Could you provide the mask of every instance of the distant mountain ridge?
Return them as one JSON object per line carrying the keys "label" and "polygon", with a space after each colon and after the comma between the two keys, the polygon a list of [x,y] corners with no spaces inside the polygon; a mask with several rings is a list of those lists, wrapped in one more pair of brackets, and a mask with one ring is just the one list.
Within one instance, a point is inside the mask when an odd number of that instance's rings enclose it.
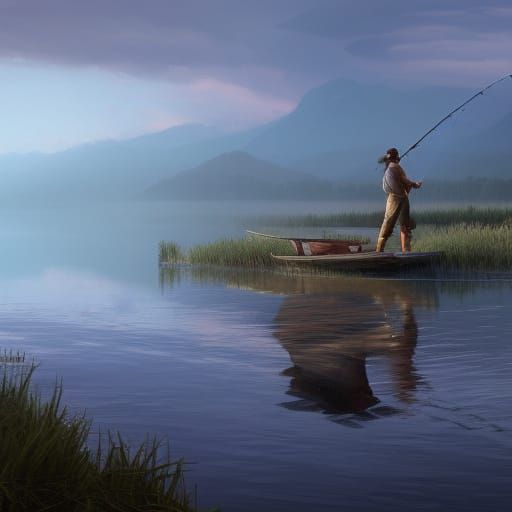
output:
{"label": "distant mountain ridge", "polygon": [[3,185],[0,189],[0,199],[8,203],[13,200],[25,199],[31,202],[73,202],[77,200],[112,200],[125,199],[133,196],[165,175],[176,160],[176,153],[190,147],[205,144],[210,140],[222,137],[222,132],[216,128],[199,125],[182,125],[159,132],[121,141],[103,141],[78,146],[55,154],[0,155],[0,169]]}
{"label": "distant mountain ridge", "polygon": [[448,108],[467,93],[459,89],[445,88],[434,88],[405,92],[385,86],[365,85],[346,80],[337,80],[316,88],[306,94],[293,112],[268,125],[266,130],[256,137],[247,145],[246,150],[263,158],[285,164],[330,152],[347,151],[353,148],[372,148],[380,147],[382,152],[385,148],[415,142],[411,139],[419,134],[446,112]]}
{"label": "distant mountain ridge", "polygon": [[317,193],[321,188],[325,193],[330,188],[330,184],[302,173],[290,170],[267,161],[262,160],[242,151],[235,151],[220,155],[203,163],[196,167],[160,181],[145,191],[142,197],[146,199],[160,200],[179,199],[214,200],[292,198]]}
{"label": "distant mountain ridge", "polygon": [[[293,112],[271,123],[238,133],[224,133],[215,128],[198,125],[185,125],[123,141],[105,141],[81,146],[55,154],[0,155],[1,178],[0,199],[5,204],[24,200],[28,202],[61,202],[121,200],[137,197],[154,184],[179,174],[183,188],[186,181],[181,172],[191,172],[202,164],[223,154],[240,151],[283,169],[291,169],[288,181],[293,182],[293,173],[302,173],[312,179],[361,183],[374,183],[380,180],[376,160],[388,146],[396,146],[403,150],[455,105],[468,96],[468,90],[432,87],[411,91],[403,91],[380,85],[362,85],[346,80],[337,80],[318,87],[307,93]],[[470,124],[465,116],[445,125],[408,158],[404,164],[414,177],[423,177],[462,179],[468,176],[509,177],[511,156],[512,112],[502,109],[500,100],[497,112],[486,112],[487,105],[481,101],[476,123]],[[239,178],[247,184],[250,178],[243,173]],[[271,190],[269,176],[266,187]]]}

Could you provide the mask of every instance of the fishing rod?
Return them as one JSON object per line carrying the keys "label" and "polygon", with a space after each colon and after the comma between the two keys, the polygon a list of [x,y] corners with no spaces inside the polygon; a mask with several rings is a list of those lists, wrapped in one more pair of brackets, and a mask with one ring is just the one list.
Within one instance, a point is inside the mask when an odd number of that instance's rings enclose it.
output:
{"label": "fishing rod", "polygon": [[418,140],[401,155],[402,160],[406,155],[417,147],[418,147],[421,142],[433,132],[442,124],[450,118],[457,112],[463,108],[479,96],[484,94],[487,90],[491,88],[495,85],[509,78],[512,78],[512,74],[509,74],[495,81],[488,85],[484,88],[476,93],[463,103],[457,107],[439,121]]}

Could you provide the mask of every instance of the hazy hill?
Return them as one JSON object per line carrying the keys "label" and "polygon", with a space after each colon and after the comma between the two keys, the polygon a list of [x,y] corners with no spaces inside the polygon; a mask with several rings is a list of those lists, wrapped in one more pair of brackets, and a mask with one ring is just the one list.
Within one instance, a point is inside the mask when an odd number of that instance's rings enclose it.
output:
{"label": "hazy hill", "polygon": [[316,88],[306,94],[295,110],[288,115],[270,124],[245,147],[248,151],[261,157],[284,164],[313,159],[317,155],[358,149],[357,159],[361,157],[360,150],[380,148],[379,153],[372,155],[373,160],[385,149],[390,146],[404,146],[410,144],[461,98],[468,92],[450,88],[428,88],[406,92],[380,85],[364,85],[345,80],[338,80]]}
{"label": "hazy hill", "polygon": [[[201,164],[224,153],[244,151],[260,159],[322,179],[372,184],[376,178],[376,159],[389,145],[403,149],[411,144],[455,105],[467,98],[471,90],[432,87],[407,92],[380,85],[363,85],[345,80],[337,80],[316,88],[307,93],[293,112],[271,123],[249,130],[232,134],[224,134],[213,128],[199,125],[186,125],[124,141],[107,141],[85,145],[54,154],[0,155],[0,202],[65,202],[124,199],[138,196],[151,185],[162,179],[169,178],[186,169],[194,169]],[[406,160],[406,165],[414,177],[461,179],[468,176],[509,176],[510,140],[512,133],[512,110],[509,87],[502,86],[495,98],[494,92],[479,99],[466,112],[447,123]]]}
{"label": "hazy hill", "polygon": [[235,151],[218,156],[192,169],[179,173],[172,177],[162,180],[151,187],[143,194],[143,198],[160,200],[175,199],[195,199],[208,200],[293,198],[316,196],[329,193],[331,185],[307,175],[287,169],[254,157],[245,152]]}
{"label": "hazy hill", "polygon": [[377,163],[377,159],[383,152],[382,147],[365,147],[346,150],[329,151],[317,154],[292,162],[291,167],[303,172],[316,176],[319,178],[334,181],[339,181],[370,182],[382,175],[378,172],[381,167]]}
{"label": "hazy hill", "polygon": [[191,161],[198,163],[202,161],[201,144],[205,147],[204,154],[210,157],[209,141],[216,140],[222,141],[223,134],[217,129],[200,125],[183,125],[160,132],[120,141],[104,141],[80,146],[64,151],[51,154],[16,154],[0,156],[0,175],[2,179],[0,190],[0,199],[5,203],[24,201],[42,203],[124,199],[134,196],[165,175],[174,168],[176,172],[189,165]]}
{"label": "hazy hill", "polygon": [[469,177],[491,179],[512,179],[512,113],[507,113],[497,121],[483,128],[477,133],[470,135],[458,132],[445,142],[443,147],[431,147],[427,145],[416,153],[411,153],[411,158],[404,162],[404,166],[413,169],[417,176],[423,176],[440,180],[462,180]]}

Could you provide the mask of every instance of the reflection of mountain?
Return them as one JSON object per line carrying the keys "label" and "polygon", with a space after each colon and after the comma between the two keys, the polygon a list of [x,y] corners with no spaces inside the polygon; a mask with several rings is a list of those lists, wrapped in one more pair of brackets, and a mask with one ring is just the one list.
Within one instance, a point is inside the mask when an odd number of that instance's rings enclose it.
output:
{"label": "reflection of mountain", "polygon": [[[230,286],[286,295],[274,321],[274,335],[290,356],[293,365],[282,373],[290,378],[289,394],[300,399],[284,405],[290,409],[317,410],[332,413],[361,412],[379,402],[373,391],[366,372],[366,362],[369,357],[384,358],[388,364],[395,396],[404,403],[412,402],[419,379],[413,361],[418,334],[418,329],[415,312],[418,308],[437,308],[437,291],[434,283],[337,277],[289,275],[267,272],[234,272],[202,268],[192,270],[193,277],[197,280],[226,282]],[[171,274],[167,279],[174,280],[177,275]]]}

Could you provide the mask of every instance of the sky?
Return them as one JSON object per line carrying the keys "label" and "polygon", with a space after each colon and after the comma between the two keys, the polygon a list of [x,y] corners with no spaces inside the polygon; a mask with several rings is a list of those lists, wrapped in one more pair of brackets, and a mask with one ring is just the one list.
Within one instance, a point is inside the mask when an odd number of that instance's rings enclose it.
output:
{"label": "sky", "polygon": [[476,88],[512,71],[512,5],[509,0],[481,1],[465,0],[121,0],[0,0],[0,153],[40,151],[50,152],[97,140],[126,138],[190,122],[213,125],[227,131],[240,130],[270,121],[292,110],[305,92],[315,86],[337,78],[409,88],[427,85],[449,85]]}

